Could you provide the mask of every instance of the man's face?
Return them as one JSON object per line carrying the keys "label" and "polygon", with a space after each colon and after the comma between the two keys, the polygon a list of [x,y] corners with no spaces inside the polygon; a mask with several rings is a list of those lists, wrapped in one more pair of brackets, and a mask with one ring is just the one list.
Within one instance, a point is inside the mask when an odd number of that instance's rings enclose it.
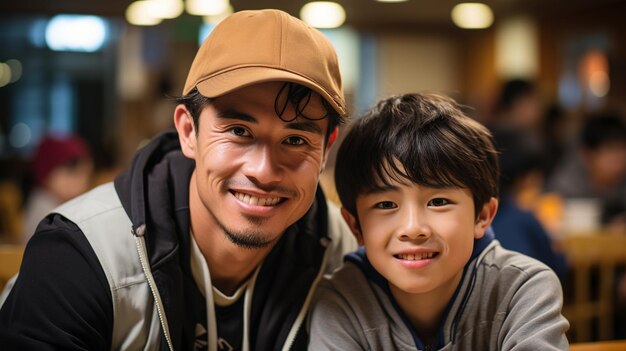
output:
{"label": "man's face", "polygon": [[[302,217],[310,207],[313,201],[320,173],[323,169],[328,148],[323,144],[328,125],[327,118],[315,121],[300,117],[290,122],[285,122],[277,116],[274,107],[275,99],[284,83],[270,82],[245,87],[215,99],[212,103],[202,110],[196,135],[190,137],[191,157],[196,160],[195,187],[202,206],[200,216],[206,216],[206,224],[222,229],[232,242],[244,247],[255,248],[264,247],[279,238],[286,228]],[[312,114],[323,116],[324,112],[319,96],[314,95],[307,110]],[[285,119],[290,119],[296,114],[291,110],[286,110]]]}

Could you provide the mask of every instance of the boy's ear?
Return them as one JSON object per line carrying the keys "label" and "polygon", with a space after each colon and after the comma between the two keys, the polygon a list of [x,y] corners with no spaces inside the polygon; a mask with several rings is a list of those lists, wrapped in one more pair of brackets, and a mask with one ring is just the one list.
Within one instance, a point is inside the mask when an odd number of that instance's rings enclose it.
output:
{"label": "boy's ear", "polygon": [[178,134],[182,152],[187,158],[195,159],[196,139],[196,135],[194,123],[191,114],[183,103],[176,106],[174,113],[174,123]]}
{"label": "boy's ear", "polygon": [[478,214],[475,225],[474,232],[474,238],[478,239],[482,238],[487,230],[490,226],[497,211],[498,205],[498,200],[492,196],[488,202],[484,204],[481,210]]}
{"label": "boy's ear", "polygon": [[361,246],[363,245],[363,238],[358,221],[350,212],[343,207],[341,209],[341,214],[344,219],[345,220],[356,239],[360,247]]}

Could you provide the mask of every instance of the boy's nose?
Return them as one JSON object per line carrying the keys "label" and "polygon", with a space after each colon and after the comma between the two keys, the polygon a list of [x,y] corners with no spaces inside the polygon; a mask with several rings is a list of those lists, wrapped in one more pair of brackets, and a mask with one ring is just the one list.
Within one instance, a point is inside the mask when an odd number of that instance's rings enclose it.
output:
{"label": "boy's nose", "polygon": [[423,216],[419,215],[418,211],[412,210],[403,211],[400,220],[400,225],[397,231],[397,235],[400,240],[411,240],[424,239],[429,238],[431,234],[430,227],[426,223]]}

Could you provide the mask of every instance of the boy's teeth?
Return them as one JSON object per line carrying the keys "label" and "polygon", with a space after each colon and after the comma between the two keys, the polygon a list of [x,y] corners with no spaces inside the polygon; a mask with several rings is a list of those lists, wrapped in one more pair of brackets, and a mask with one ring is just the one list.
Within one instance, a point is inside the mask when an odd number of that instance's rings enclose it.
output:
{"label": "boy's teeth", "polygon": [[399,254],[398,257],[403,260],[415,260],[428,259],[433,257],[434,253],[430,252],[431,253],[413,254]]}
{"label": "boy's teeth", "polygon": [[252,205],[265,206],[271,206],[275,205],[280,201],[280,197],[265,197],[267,198],[252,196],[248,194],[236,193],[235,192],[235,196],[241,201]]}

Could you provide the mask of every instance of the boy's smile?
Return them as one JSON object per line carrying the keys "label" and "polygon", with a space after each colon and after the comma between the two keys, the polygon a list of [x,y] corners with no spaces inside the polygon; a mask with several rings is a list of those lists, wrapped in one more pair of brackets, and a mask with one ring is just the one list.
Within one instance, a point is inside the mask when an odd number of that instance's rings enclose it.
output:
{"label": "boy's smile", "polygon": [[399,262],[401,264],[408,268],[418,268],[423,267],[429,264],[438,257],[439,253],[437,251],[426,249],[416,249],[412,250],[404,250],[403,252],[393,255]]}

